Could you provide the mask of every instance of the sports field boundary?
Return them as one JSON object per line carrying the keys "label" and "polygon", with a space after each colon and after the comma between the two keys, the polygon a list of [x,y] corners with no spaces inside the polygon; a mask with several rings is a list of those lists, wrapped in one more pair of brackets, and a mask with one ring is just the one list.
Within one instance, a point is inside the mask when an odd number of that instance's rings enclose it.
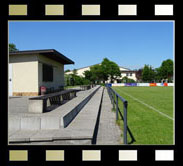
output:
{"label": "sports field boundary", "polygon": [[153,110],[158,113],[167,118],[171,120],[173,120],[175,119],[171,117],[164,113],[163,113],[157,109],[153,107],[148,104],[147,104],[140,100],[128,94],[120,89],[118,90],[131,98],[136,101],[144,105],[152,110]]}
{"label": "sports field boundary", "polygon": [[166,87],[168,86],[169,87],[174,86],[174,83],[113,83],[109,84],[111,83],[107,84],[112,87],[147,87],[151,86],[149,87],[153,86],[164,87],[162,86]]}

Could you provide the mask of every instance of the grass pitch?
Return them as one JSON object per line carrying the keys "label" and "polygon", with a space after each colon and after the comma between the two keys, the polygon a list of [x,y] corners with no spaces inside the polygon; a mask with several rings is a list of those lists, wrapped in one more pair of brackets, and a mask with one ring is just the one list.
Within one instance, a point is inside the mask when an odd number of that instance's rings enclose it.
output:
{"label": "grass pitch", "polygon": [[[174,121],[173,98],[173,87],[112,87],[115,91],[128,101],[128,125],[136,141],[132,144],[147,145],[170,145],[174,144]],[[123,130],[123,120],[118,120],[117,122]],[[119,106],[123,114],[123,104],[119,99]],[[128,134],[128,142],[132,141],[131,140]]]}

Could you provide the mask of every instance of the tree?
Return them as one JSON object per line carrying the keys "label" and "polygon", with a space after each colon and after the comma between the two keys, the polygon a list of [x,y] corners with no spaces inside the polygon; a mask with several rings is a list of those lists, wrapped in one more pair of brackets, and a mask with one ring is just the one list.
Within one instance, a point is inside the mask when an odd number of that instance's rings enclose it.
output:
{"label": "tree", "polygon": [[70,72],[70,69],[66,69],[68,70],[65,70],[65,73]]}
{"label": "tree", "polygon": [[19,51],[17,50],[19,49],[17,49],[15,44],[11,43],[9,43],[9,52]]}
{"label": "tree", "polygon": [[122,78],[122,83],[135,83],[135,80],[129,78],[125,76],[125,77]]}
{"label": "tree", "polygon": [[91,66],[90,68],[91,74],[92,72],[91,80],[93,80],[97,82],[99,82],[103,81],[103,71],[101,67],[101,65],[97,64],[98,65]]}
{"label": "tree", "polygon": [[116,78],[121,76],[121,73],[118,65],[115,63],[111,61],[110,64],[109,76],[111,80],[111,83],[115,82],[114,81],[114,80],[118,79]]}
{"label": "tree", "polygon": [[92,81],[91,82],[95,81],[93,80],[92,79],[92,72],[89,70],[86,71],[84,71],[84,74],[83,72],[85,79]]}
{"label": "tree", "polygon": [[69,74],[64,74],[64,78],[65,86],[70,86],[71,84],[71,75]]}
{"label": "tree", "polygon": [[73,72],[74,75],[77,75],[77,69],[74,69]]}
{"label": "tree", "polygon": [[146,82],[150,82],[154,81],[155,77],[155,73],[151,66],[147,65],[145,65],[142,72],[142,80]]}
{"label": "tree", "polygon": [[101,64],[101,68],[103,69],[101,69],[103,73],[103,80],[105,80],[105,81],[109,79],[110,77],[111,83],[119,77],[121,76],[120,68],[119,67],[115,62],[111,61],[106,58],[104,58]]}
{"label": "tree", "polygon": [[86,71],[84,74],[86,79],[88,79],[93,82],[98,81],[96,82],[107,81],[109,78],[111,81],[112,82],[116,79],[121,76],[120,68],[119,67],[116,63],[111,61],[106,58],[104,58],[101,64],[93,65],[95,66],[90,67],[90,71]]}
{"label": "tree", "polygon": [[143,68],[139,68],[141,69],[136,70],[136,76],[137,80],[141,82],[142,80],[142,74]]}
{"label": "tree", "polygon": [[155,81],[157,82],[161,82],[161,81],[163,78],[161,74],[161,72],[160,68],[156,68],[155,71]]}
{"label": "tree", "polygon": [[101,64],[101,70],[103,74],[103,79],[104,81],[108,80],[109,76],[109,73],[111,69],[110,70],[110,65],[111,61],[110,61],[106,58],[104,58]]}
{"label": "tree", "polygon": [[163,79],[167,79],[171,80],[171,79],[173,76],[173,61],[170,59],[166,59],[168,60],[163,61],[159,69],[159,72],[160,74]]}
{"label": "tree", "polygon": [[89,85],[91,83],[90,80],[88,80],[83,77],[77,75],[71,74],[65,74],[65,79],[64,77],[65,83],[65,85],[68,86],[83,85]]}

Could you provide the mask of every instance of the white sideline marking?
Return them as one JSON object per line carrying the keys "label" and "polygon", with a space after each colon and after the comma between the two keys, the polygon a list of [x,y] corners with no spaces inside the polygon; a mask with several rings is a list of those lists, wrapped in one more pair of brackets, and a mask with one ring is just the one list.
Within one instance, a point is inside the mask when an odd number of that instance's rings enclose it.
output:
{"label": "white sideline marking", "polygon": [[163,113],[151,106],[136,98],[130,95],[125,92],[120,90],[122,92],[126,95],[139,102],[140,103],[153,110],[166,117],[169,119],[173,120],[175,119],[169,116],[164,113]]}

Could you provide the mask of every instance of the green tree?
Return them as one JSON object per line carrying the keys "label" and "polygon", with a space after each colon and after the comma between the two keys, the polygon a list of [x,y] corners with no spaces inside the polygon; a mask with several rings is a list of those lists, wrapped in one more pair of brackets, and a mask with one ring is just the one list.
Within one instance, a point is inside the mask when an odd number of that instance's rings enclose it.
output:
{"label": "green tree", "polygon": [[173,76],[173,61],[170,59],[166,59],[168,60],[163,61],[159,69],[159,72],[160,74],[163,79],[167,79],[171,80],[171,79]]}
{"label": "green tree", "polygon": [[99,83],[102,81],[103,81],[103,71],[101,67],[101,65],[97,64],[98,65],[91,66],[90,68],[91,74],[92,72],[91,79],[91,80],[95,80],[94,81]]}
{"label": "green tree", "polygon": [[111,80],[111,83],[115,82],[114,81],[114,80],[118,79],[116,78],[121,76],[121,73],[119,67],[116,63],[111,61],[110,64],[109,76]]}
{"label": "green tree", "polygon": [[70,69],[66,69],[68,70],[65,70],[65,73],[70,72]]}
{"label": "green tree", "polygon": [[135,80],[129,78],[125,76],[125,77],[122,78],[122,83],[135,83]]}
{"label": "green tree", "polygon": [[91,84],[91,81],[87,79],[83,78],[83,85],[87,85]]}
{"label": "green tree", "polygon": [[65,75],[65,79],[64,77],[65,81],[65,85],[68,86],[83,85],[89,85],[90,84],[90,80],[88,80],[83,77],[73,74],[69,74]]}
{"label": "green tree", "polygon": [[93,80],[92,79],[92,72],[89,70],[86,71],[84,71],[84,74],[83,72],[85,79],[92,81],[91,82],[95,81]]}
{"label": "green tree", "polygon": [[137,70],[136,69],[136,74],[135,72],[137,80],[138,82],[142,82],[142,73],[143,69],[141,68]]}
{"label": "green tree", "polygon": [[17,49],[15,44],[11,43],[9,43],[9,52],[19,51],[17,50],[19,49]]}
{"label": "green tree", "polygon": [[77,75],[77,69],[74,69],[73,72],[74,75]]}
{"label": "green tree", "polygon": [[101,64],[101,68],[103,69],[101,69],[103,73],[103,80],[105,80],[105,81],[109,79],[110,77],[111,83],[119,77],[121,76],[120,68],[119,67],[115,62],[111,61],[106,58],[104,58]]}
{"label": "green tree", "polygon": [[145,65],[142,72],[142,80],[146,82],[150,82],[154,81],[155,77],[155,72],[152,68],[151,66],[147,65]]}
{"label": "green tree", "polygon": [[72,78],[74,78],[74,85],[83,85],[83,82],[81,77],[76,75]]}
{"label": "green tree", "polygon": [[156,68],[155,71],[155,81],[157,82],[161,82],[161,81],[163,78],[161,74],[161,72],[160,68]]}
{"label": "green tree", "polygon": [[71,86],[71,75],[69,74],[64,74],[64,82],[65,86]]}
{"label": "green tree", "polygon": [[103,82],[108,80],[109,78],[111,82],[112,82],[118,78],[116,77],[120,77],[121,75],[120,69],[118,65],[114,62],[111,61],[106,58],[104,58],[101,64],[93,65],[95,66],[90,67],[90,71],[86,71],[88,72],[84,73],[85,77],[86,78],[92,81],[92,82],[96,81],[99,82],[103,81]]}
{"label": "green tree", "polygon": [[101,70],[103,74],[103,79],[104,81],[108,80],[109,76],[109,73],[111,69],[110,70],[111,61],[106,58],[104,58],[101,64]]}

